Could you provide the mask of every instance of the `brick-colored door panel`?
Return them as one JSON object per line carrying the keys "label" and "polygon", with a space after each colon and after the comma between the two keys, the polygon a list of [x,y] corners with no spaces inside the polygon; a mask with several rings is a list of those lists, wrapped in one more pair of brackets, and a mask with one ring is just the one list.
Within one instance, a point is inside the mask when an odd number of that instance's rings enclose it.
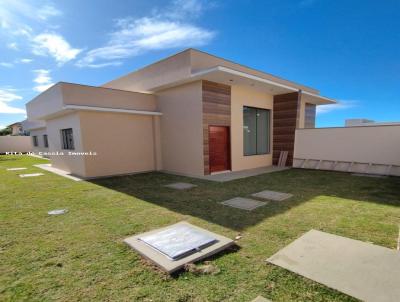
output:
{"label": "brick-colored door panel", "polygon": [[229,127],[223,126],[209,126],[209,160],[210,172],[215,172],[222,171],[230,169],[230,138]]}

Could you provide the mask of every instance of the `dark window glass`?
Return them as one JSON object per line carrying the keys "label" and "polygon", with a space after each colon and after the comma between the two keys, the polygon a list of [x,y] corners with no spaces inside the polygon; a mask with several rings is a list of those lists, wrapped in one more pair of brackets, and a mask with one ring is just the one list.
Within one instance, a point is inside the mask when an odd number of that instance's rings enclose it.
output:
{"label": "dark window glass", "polygon": [[34,136],[32,137],[33,141],[33,144],[36,148],[38,145],[38,140],[37,136]]}
{"label": "dark window glass", "polygon": [[47,135],[43,135],[44,147],[47,148],[48,148],[48,136]]}
{"label": "dark window glass", "polygon": [[74,150],[74,148],[73,133],[72,128],[67,128],[69,129],[62,129],[61,132],[62,145],[62,149],[69,150]]}
{"label": "dark window glass", "polygon": [[248,107],[244,106],[243,109],[243,144],[244,155],[249,155],[268,154],[270,151],[270,110]]}

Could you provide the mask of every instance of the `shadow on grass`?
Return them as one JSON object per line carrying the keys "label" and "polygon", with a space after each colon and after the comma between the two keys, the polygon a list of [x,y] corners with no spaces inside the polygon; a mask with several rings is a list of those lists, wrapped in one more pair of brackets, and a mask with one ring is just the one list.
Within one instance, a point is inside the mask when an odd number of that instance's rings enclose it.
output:
{"label": "shadow on grass", "polygon": [[[352,176],[346,173],[323,171],[293,169],[284,171],[260,175],[228,182],[220,183],[161,173],[155,172],[134,175],[92,180],[92,183],[136,197],[181,214],[193,216],[238,231],[254,225],[265,219],[285,212],[290,209],[321,195],[353,200],[398,206],[400,205],[400,178],[396,177],[384,178],[373,178]],[[277,202],[270,202],[267,206],[261,207],[249,212],[222,205],[219,202],[235,197],[248,197],[252,194],[263,190],[270,190],[288,193],[293,193],[293,197],[285,201]],[[174,182],[190,182],[198,186],[188,190],[173,190],[164,186]]]}

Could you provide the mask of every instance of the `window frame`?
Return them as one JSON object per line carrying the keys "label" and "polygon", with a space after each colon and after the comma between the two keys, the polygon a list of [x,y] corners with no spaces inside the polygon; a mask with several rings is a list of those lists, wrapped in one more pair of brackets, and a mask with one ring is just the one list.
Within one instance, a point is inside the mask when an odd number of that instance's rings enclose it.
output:
{"label": "window frame", "polygon": [[[247,108],[255,109],[256,111],[256,120],[255,124],[256,128],[256,153],[250,154],[245,154],[244,136],[242,133],[243,137],[243,156],[252,156],[263,155],[267,155],[271,154],[271,109],[262,108],[251,106],[243,105],[242,113],[243,125],[244,128],[244,109]],[[263,153],[258,153],[257,148],[258,150],[258,137],[257,132],[258,128],[257,127],[258,122],[257,124],[258,111],[267,111],[268,113],[268,120],[267,122],[269,130],[268,141],[267,139],[268,145],[267,152]]]}
{"label": "window frame", "polygon": [[[73,133],[73,128],[66,128],[60,130],[61,138],[61,149],[64,150],[75,150],[75,147]],[[71,137],[71,141],[68,140],[68,136],[70,135]]]}
{"label": "window frame", "polygon": [[32,137],[33,145],[34,147],[38,147],[39,146],[38,137],[37,135],[33,136]]}
{"label": "window frame", "polygon": [[48,136],[49,135],[45,134],[43,136],[44,147],[47,148],[49,147],[48,142]]}

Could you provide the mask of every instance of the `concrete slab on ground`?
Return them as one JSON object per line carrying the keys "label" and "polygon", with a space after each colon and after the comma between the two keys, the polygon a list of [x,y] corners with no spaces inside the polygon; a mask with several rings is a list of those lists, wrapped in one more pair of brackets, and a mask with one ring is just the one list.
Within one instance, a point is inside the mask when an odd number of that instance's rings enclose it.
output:
{"label": "concrete slab on ground", "polygon": [[251,199],[248,198],[236,197],[231,199],[221,202],[221,204],[232,207],[244,210],[251,211],[257,208],[265,205],[269,202],[265,202]]}
{"label": "concrete slab on ground", "polygon": [[391,249],[315,230],[311,230],[266,260],[267,261],[334,289],[364,301],[397,302],[400,298],[400,252]]}
{"label": "concrete slab on ground", "polygon": [[288,193],[284,193],[266,190],[260,192],[252,194],[253,197],[275,201],[282,201],[292,197],[293,195]]}
{"label": "concrete slab on ground", "polygon": [[45,175],[42,173],[34,173],[30,174],[20,174],[19,177],[24,178],[31,177],[35,177]]}
{"label": "concrete slab on ground", "polygon": [[251,169],[239,171],[228,171],[220,173],[211,174],[206,176],[198,177],[199,178],[212,181],[221,182],[225,182],[248,177],[255,176],[267,173],[271,173],[290,169],[289,167],[269,166],[265,167]]}
{"label": "concrete slab on ground", "polygon": [[270,302],[272,301],[261,296],[258,296],[253,300],[250,302]]}
{"label": "concrete slab on ground", "polygon": [[174,183],[166,185],[164,186],[166,187],[179,190],[183,190],[190,189],[198,186],[190,183],[176,182],[178,183]]}
{"label": "concrete slab on ground", "polygon": [[63,170],[54,167],[53,168],[51,164],[36,164],[38,165],[34,165],[34,166],[47,171],[58,175],[75,181],[79,181],[83,180],[82,178],[75,176],[74,176],[67,172]]}
{"label": "concrete slab on ground", "polygon": [[[226,237],[209,231],[186,222],[180,222],[173,225],[130,237],[127,238],[123,241],[144,257],[151,261],[163,270],[170,274],[182,268],[186,263],[193,263],[215,254],[235,244],[234,241]],[[205,247],[193,253],[186,257],[176,260],[172,260],[159,251],[140,240],[141,237],[151,235],[165,230],[175,225],[183,225],[192,227],[203,233],[213,237],[217,240],[214,244]]]}
{"label": "concrete slab on ground", "polygon": [[28,169],[24,167],[19,167],[21,168],[8,168],[7,171],[16,171],[24,170]]}

